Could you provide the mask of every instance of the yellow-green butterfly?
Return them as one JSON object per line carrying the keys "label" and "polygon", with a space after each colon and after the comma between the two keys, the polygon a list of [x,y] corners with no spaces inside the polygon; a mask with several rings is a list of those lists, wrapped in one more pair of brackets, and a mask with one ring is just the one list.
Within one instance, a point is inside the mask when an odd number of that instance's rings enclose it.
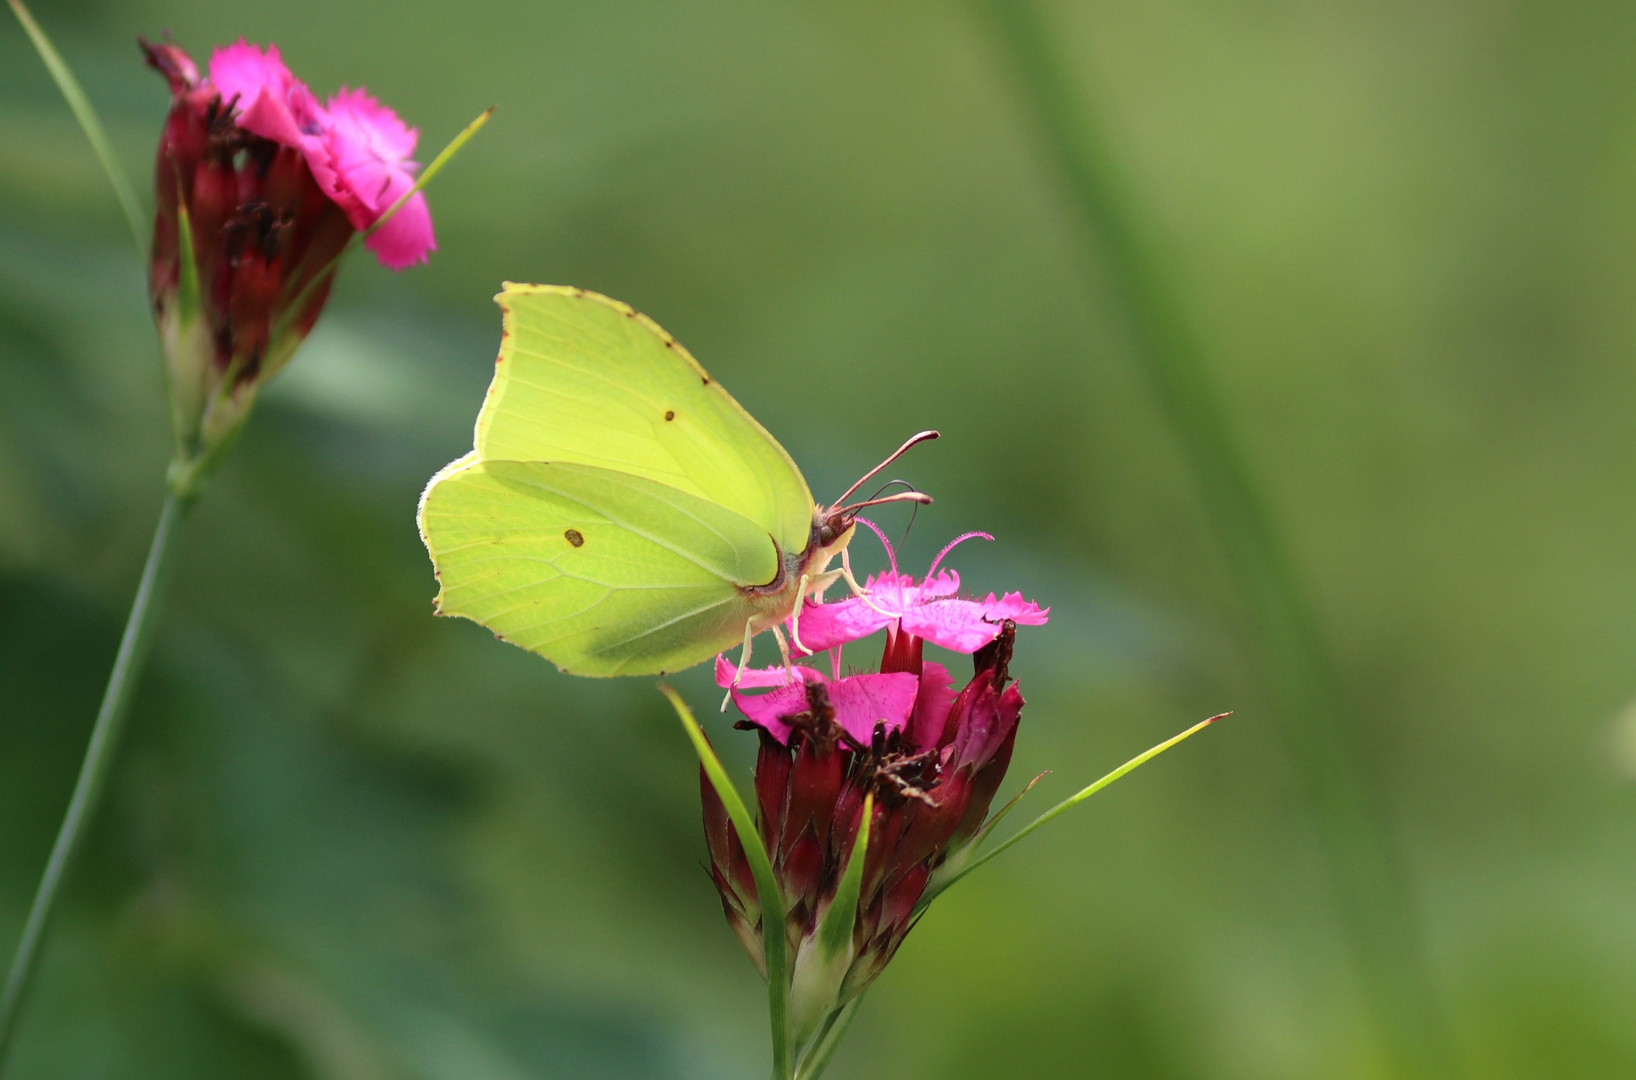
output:
{"label": "yellow-green butterfly", "polygon": [[931,501],[916,491],[841,506],[863,483],[915,443],[937,436],[920,432],[828,508],[815,504],[803,476],[783,448],[662,328],[624,303],[571,287],[506,283],[498,297],[504,328],[496,372],[477,420],[474,450],[435,474],[421,498],[418,523],[440,583],[438,614],[465,616],[575,674],[601,676],[663,673],[695,664],[787,619],[801,600],[850,573],[827,568],[851,539],[857,510],[880,501]]}

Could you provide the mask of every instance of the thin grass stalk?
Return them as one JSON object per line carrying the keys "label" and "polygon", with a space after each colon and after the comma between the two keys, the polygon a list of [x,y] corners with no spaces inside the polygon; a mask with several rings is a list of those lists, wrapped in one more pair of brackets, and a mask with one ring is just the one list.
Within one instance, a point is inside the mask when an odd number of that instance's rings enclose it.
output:
{"label": "thin grass stalk", "polygon": [[145,259],[148,249],[144,212],[133,188],[119,163],[100,120],[78,80],[34,18],[22,0],[9,0],[10,6],[74,114],[100,162],[114,190],[139,252]]}
{"label": "thin grass stalk", "polygon": [[1075,85],[1034,0],[980,0],[994,43],[1008,65],[1043,151],[1060,176],[1072,211],[1083,225],[1084,255],[1105,275],[1112,300],[1123,314],[1146,374],[1185,453],[1260,646],[1264,675],[1284,742],[1295,760],[1325,853],[1330,883],[1381,1038],[1405,1074],[1448,1078],[1458,1074],[1406,872],[1358,762],[1356,724],[1341,701],[1315,613],[1289,561],[1254,471],[1243,453],[1224,402],[1148,238],[1151,234],[1080,88]]}

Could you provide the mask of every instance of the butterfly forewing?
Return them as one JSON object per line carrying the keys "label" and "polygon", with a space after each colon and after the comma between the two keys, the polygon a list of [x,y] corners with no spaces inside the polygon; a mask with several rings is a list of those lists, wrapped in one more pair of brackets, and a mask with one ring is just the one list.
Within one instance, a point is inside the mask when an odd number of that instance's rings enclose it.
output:
{"label": "butterfly forewing", "polygon": [[803,477],[783,449],[668,333],[626,305],[583,289],[508,283],[497,299],[504,312],[505,333],[494,379],[478,420],[476,446],[480,459],[580,463],[645,478],[725,507],[760,526],[787,554],[804,549],[811,528],[813,501]]}

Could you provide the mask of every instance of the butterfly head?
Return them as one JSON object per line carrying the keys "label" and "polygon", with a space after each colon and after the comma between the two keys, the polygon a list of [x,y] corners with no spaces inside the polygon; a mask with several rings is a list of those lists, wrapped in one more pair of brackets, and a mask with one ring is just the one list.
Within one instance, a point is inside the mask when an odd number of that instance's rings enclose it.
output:
{"label": "butterfly head", "polygon": [[817,549],[832,557],[847,546],[856,528],[855,517],[834,514],[827,516],[819,515],[813,529],[812,542]]}
{"label": "butterfly head", "polygon": [[[918,433],[905,442],[901,447],[856,482],[833,504],[827,507],[820,505],[814,506],[813,523],[805,560],[809,572],[821,573],[832,558],[847,547],[855,531],[858,513],[869,506],[895,502],[910,502],[923,505],[933,502],[930,496],[913,489],[851,502],[847,502],[866,483],[916,444],[938,438],[938,432],[929,430]],[[902,481],[893,481],[888,487]]]}

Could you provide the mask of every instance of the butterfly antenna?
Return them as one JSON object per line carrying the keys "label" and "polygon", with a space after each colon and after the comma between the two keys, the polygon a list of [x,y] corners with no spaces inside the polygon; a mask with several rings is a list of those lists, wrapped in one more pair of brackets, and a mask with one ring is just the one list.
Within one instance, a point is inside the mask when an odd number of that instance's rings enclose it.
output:
{"label": "butterfly antenna", "polygon": [[[881,493],[894,486],[898,486],[910,491],[916,490],[911,483],[903,479],[895,478],[880,486],[869,498],[873,499],[879,497]],[[913,506],[910,518],[900,539],[899,546],[905,546],[919,509],[920,503],[916,502]]]}
{"label": "butterfly antenna", "polygon": [[905,547],[914,523],[918,514],[919,506],[923,504],[915,503],[912,509],[910,518],[900,539],[899,547]]}
{"label": "butterfly antenna", "polygon": [[901,502],[911,502],[924,505],[933,503],[932,497],[922,492],[911,490],[862,501],[833,509],[828,513],[832,516],[852,517],[859,510],[870,506]]}
{"label": "butterfly antenna", "polygon": [[[932,430],[917,432],[893,453],[859,479],[836,500],[836,505],[842,504],[853,495],[866,483],[917,444],[939,438],[939,432]],[[871,505],[870,502],[859,505]]]}

